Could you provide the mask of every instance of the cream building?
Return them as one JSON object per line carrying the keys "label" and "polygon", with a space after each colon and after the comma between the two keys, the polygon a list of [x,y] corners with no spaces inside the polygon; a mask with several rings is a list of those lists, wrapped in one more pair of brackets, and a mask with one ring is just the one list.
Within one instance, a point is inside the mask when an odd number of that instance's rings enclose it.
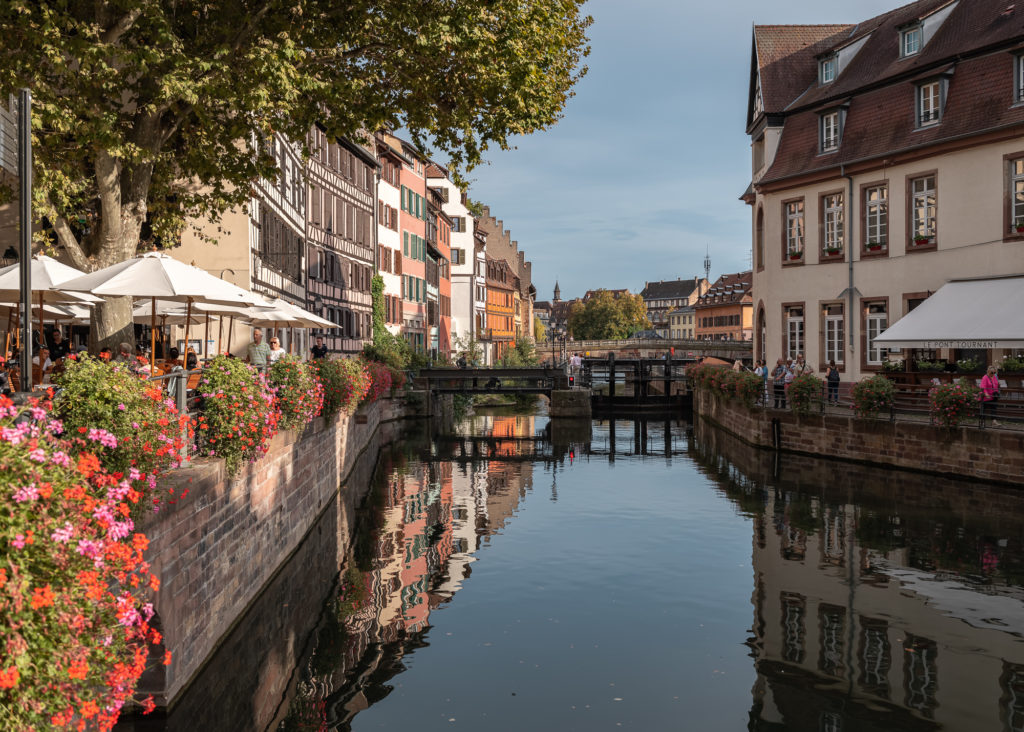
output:
{"label": "cream building", "polygon": [[[989,0],[922,0],[855,25],[809,26],[754,26],[747,128],[752,140],[752,184],[743,198],[752,209],[753,286],[755,358],[775,359],[804,352],[810,364],[821,370],[833,358],[848,382],[882,369],[884,360],[976,357],[987,363],[1006,355],[1000,349],[890,352],[872,340],[952,279],[1024,273],[1024,210],[1024,59],[1020,15],[1024,10]],[[979,318],[998,318],[1000,313],[979,313]]]}

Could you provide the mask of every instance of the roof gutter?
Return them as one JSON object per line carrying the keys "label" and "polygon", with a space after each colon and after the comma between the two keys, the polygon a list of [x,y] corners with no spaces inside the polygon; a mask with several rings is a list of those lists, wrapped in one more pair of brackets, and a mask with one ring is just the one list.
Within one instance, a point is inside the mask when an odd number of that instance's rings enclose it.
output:
{"label": "roof gutter", "polygon": [[854,354],[855,335],[854,331],[855,321],[854,315],[855,309],[855,299],[854,268],[853,223],[854,217],[850,214],[853,209],[854,184],[853,177],[847,174],[845,170],[845,164],[840,164],[840,176],[846,179],[848,183],[846,226],[846,249],[848,266],[848,285],[846,293],[848,301],[847,316],[848,326],[849,358],[852,359]]}

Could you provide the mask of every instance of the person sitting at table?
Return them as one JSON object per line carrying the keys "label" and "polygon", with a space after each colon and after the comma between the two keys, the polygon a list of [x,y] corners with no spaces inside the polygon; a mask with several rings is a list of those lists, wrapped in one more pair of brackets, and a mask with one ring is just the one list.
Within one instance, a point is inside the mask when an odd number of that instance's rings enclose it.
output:
{"label": "person sitting at table", "polygon": [[161,366],[166,373],[176,368],[181,366],[180,353],[176,347],[171,347],[168,352],[168,356]]}
{"label": "person sitting at table", "polygon": [[50,357],[50,350],[42,346],[39,350],[37,355],[32,358],[33,370],[33,383],[39,383],[48,382],[50,374],[54,364]]}
{"label": "person sitting at table", "polygon": [[186,354],[186,370],[191,371],[197,371],[192,374],[188,377],[187,389],[192,390],[197,389],[202,374],[199,370],[198,358],[193,349],[189,347]]}

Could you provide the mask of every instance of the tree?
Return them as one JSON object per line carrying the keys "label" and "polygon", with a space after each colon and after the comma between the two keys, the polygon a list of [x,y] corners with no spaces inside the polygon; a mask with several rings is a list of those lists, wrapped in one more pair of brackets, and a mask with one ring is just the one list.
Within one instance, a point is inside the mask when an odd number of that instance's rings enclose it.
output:
{"label": "tree", "polygon": [[[417,142],[449,154],[453,169],[475,166],[489,145],[507,147],[510,136],[529,133],[555,124],[574,85],[586,70],[580,63],[589,50],[585,33],[591,19],[580,12],[584,0],[291,0],[8,0],[0,5],[0,96],[27,86],[34,94],[33,144],[36,157],[35,205],[47,226],[46,235],[63,247],[76,267],[91,271],[131,257],[140,249],[174,243],[189,221],[218,218],[227,210],[247,203],[251,184],[260,177],[275,179],[277,172],[267,142],[275,132],[300,145],[315,122],[324,125],[330,136],[359,137],[365,130],[405,127]],[[110,300],[94,320],[93,343],[118,339],[131,320],[128,299]]]}
{"label": "tree", "polygon": [[535,315],[534,318],[534,339],[536,343],[542,343],[546,340],[547,334],[547,329],[539,317]]}
{"label": "tree", "polygon": [[615,340],[627,338],[637,331],[650,327],[642,297],[626,292],[615,296],[607,290],[599,290],[585,302],[576,302],[572,307],[568,323],[569,332],[576,340]]}

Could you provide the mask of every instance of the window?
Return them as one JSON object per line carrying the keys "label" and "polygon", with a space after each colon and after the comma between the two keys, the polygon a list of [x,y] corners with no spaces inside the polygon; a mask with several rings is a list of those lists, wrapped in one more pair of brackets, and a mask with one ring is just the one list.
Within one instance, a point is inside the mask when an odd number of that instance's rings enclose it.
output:
{"label": "window", "polygon": [[788,358],[795,358],[804,352],[804,328],[803,307],[792,307],[787,309],[786,317],[787,325],[787,332],[786,353]]}
{"label": "window", "polygon": [[866,247],[868,251],[885,249],[887,242],[887,186],[882,185],[866,188],[863,193],[864,201]]}
{"label": "window", "polygon": [[826,363],[834,360],[838,366],[844,364],[844,316],[842,304],[825,305],[824,312],[824,359]]}
{"label": "window", "polygon": [[785,256],[790,259],[798,259],[802,256],[804,247],[804,205],[803,200],[785,203]]}
{"label": "window", "polygon": [[839,146],[840,134],[840,115],[839,111],[833,111],[820,115],[820,139],[819,151],[823,153],[830,152],[837,150]]}
{"label": "window", "polygon": [[870,303],[867,307],[866,325],[867,347],[866,361],[867,365],[880,366],[886,358],[887,347],[875,346],[874,340],[888,327],[887,312],[887,305],[883,303]]}
{"label": "window", "polygon": [[902,57],[912,56],[916,54],[920,51],[922,43],[922,27],[918,25],[911,28],[904,29],[900,34],[900,52]]}
{"label": "window", "polygon": [[1014,63],[1015,77],[1014,84],[1015,100],[1018,102],[1024,102],[1024,55],[1019,55],[1014,58]]}
{"label": "window", "polygon": [[819,77],[821,85],[833,82],[837,74],[838,58],[836,55],[832,55],[820,61],[819,70]]}
{"label": "window", "polygon": [[1009,167],[1010,217],[1009,228],[1011,233],[1024,233],[1024,158],[1009,159]]}
{"label": "window", "polygon": [[926,244],[935,236],[936,214],[936,199],[935,176],[930,175],[911,179],[910,183],[911,193],[911,237],[917,245]]}
{"label": "window", "polygon": [[922,127],[936,124],[940,121],[941,113],[941,98],[942,84],[938,79],[921,85],[917,88],[918,110],[918,126]]}
{"label": "window", "polygon": [[844,235],[843,196],[840,192],[822,196],[822,250],[825,255],[832,256],[841,253],[843,245]]}
{"label": "window", "polygon": [[465,252],[463,249],[453,248],[451,251],[451,260],[452,264],[457,265],[464,264],[466,260],[465,257]]}

